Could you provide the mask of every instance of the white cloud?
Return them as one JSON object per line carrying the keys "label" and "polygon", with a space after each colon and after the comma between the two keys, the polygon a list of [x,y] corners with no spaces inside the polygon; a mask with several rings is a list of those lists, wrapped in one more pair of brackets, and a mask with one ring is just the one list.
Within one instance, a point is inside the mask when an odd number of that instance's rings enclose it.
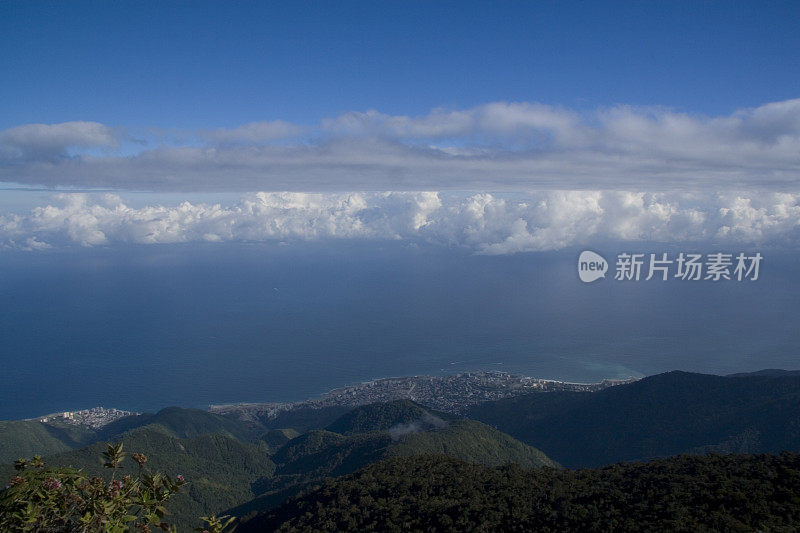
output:
{"label": "white cloud", "polygon": [[440,429],[449,426],[448,422],[436,416],[426,412],[423,416],[418,419],[408,423],[398,423],[394,425],[387,430],[392,440],[396,441],[401,439],[407,435],[416,433],[433,429]]}
{"label": "white cloud", "polygon": [[558,189],[663,191],[737,189],[795,192],[800,186],[800,98],[741,110],[726,116],[707,117],[658,108],[619,106],[584,113],[535,103],[496,102],[463,110],[436,109],[423,116],[386,115],[377,111],[351,112],[320,121],[317,126],[303,126],[278,120],[252,123],[235,128],[186,132],[173,138],[165,134],[135,154],[82,155],[65,159],[68,148],[114,147],[117,139],[110,128],[93,122],[19,126],[0,133],[0,180],[37,185],[172,191],[238,191],[267,190],[319,191],[370,190],[547,190]]}
{"label": "white cloud", "polygon": [[205,130],[200,132],[200,137],[213,141],[224,143],[231,143],[244,142],[253,143],[264,142],[295,137],[299,135],[304,131],[303,127],[281,120],[271,121],[254,122],[234,128],[220,128],[212,130]]}
{"label": "white cloud", "polygon": [[390,239],[465,247],[481,254],[501,254],[548,250],[604,242],[677,242],[800,245],[800,194],[760,192],[747,195],[707,193],[653,193],[618,191],[556,191],[513,194],[430,192],[283,193],[263,192],[248,194],[230,205],[183,202],[176,205],[155,205],[138,208],[128,207],[117,195],[58,194],[49,205],[40,206],[23,215],[0,214],[0,247],[30,249],[68,245],[92,246],[123,243],[254,242],[337,239],[366,240]]}
{"label": "white cloud", "polygon": [[118,147],[118,134],[111,128],[96,122],[85,122],[77,121],[50,125],[42,124],[28,124],[15,127],[0,132],[0,161],[12,161],[20,159],[47,160],[66,156],[68,149],[73,148],[101,147],[112,148]]}

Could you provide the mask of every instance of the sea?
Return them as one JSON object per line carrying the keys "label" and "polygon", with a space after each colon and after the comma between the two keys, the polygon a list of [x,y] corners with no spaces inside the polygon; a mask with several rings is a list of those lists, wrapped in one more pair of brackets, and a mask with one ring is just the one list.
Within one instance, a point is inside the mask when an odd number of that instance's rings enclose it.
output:
{"label": "sea", "polygon": [[[318,242],[227,243],[77,247],[31,252],[0,249],[0,419],[20,419],[55,412],[102,406],[144,412],[172,405],[202,408],[221,403],[300,401],[338,387],[387,376],[454,374],[467,371],[501,371],[576,382],[649,375],[675,369],[718,374],[752,371],[765,368],[800,369],[800,253],[778,249],[759,249],[763,257],[758,281],[613,280],[613,271],[593,283],[582,283],[576,270],[580,248],[497,256],[479,255],[464,248],[391,241],[360,242],[330,240]],[[652,243],[606,243],[592,250],[611,260],[623,252],[678,254],[681,246]]]}

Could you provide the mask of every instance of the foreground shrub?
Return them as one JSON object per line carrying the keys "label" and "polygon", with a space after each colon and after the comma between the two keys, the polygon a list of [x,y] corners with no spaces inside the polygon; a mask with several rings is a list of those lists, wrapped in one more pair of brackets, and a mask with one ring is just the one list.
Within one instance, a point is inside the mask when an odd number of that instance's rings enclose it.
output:
{"label": "foreground shrub", "polygon": [[118,476],[126,455],[120,443],[108,445],[103,455],[105,467],[112,471],[110,478],[89,477],[81,471],[70,468],[48,468],[38,455],[31,460],[19,459],[14,465],[17,474],[9,480],[8,485],[0,494],[0,531],[68,532],[125,532],[132,529],[146,532],[154,530],[174,531],[174,527],[166,522],[166,504],[173,495],[179,492],[185,481],[180,475],[173,479],[161,473],[151,473],[145,466],[147,459],[143,454],[133,454],[131,458],[139,466],[137,475]]}

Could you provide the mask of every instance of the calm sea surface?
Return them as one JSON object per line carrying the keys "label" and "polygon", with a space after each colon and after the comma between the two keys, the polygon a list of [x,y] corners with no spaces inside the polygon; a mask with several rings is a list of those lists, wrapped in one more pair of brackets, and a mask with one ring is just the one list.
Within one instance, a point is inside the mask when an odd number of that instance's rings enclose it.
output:
{"label": "calm sea surface", "polygon": [[[800,368],[800,255],[767,250],[759,282],[616,282],[608,278],[587,286],[578,281],[575,264],[579,250],[499,256],[477,256],[461,250],[392,243],[296,244],[284,245],[181,245],[88,249],[35,253],[0,251],[0,420],[103,405],[142,411],[173,405],[204,407],[211,403],[301,400],[343,385],[384,376],[454,373],[467,370],[497,370],[575,381],[645,375],[676,369],[724,374],[766,368]],[[636,245],[634,252],[668,251],[662,246]],[[623,247],[597,250],[613,258]]]}

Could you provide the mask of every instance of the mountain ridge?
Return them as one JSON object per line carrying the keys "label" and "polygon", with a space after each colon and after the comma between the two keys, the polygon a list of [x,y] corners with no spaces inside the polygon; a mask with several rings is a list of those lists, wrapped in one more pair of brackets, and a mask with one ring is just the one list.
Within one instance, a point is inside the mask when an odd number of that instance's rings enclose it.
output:
{"label": "mountain ridge", "polygon": [[558,392],[542,395],[527,395],[479,404],[469,409],[467,416],[484,422],[541,450],[567,467],[590,467],[622,461],[651,459],[706,449],[735,452],[779,453],[784,450],[796,451],[800,443],[800,373],[775,374],[771,373],[732,377],[674,371],[647,377],[633,383],[592,393]]}

